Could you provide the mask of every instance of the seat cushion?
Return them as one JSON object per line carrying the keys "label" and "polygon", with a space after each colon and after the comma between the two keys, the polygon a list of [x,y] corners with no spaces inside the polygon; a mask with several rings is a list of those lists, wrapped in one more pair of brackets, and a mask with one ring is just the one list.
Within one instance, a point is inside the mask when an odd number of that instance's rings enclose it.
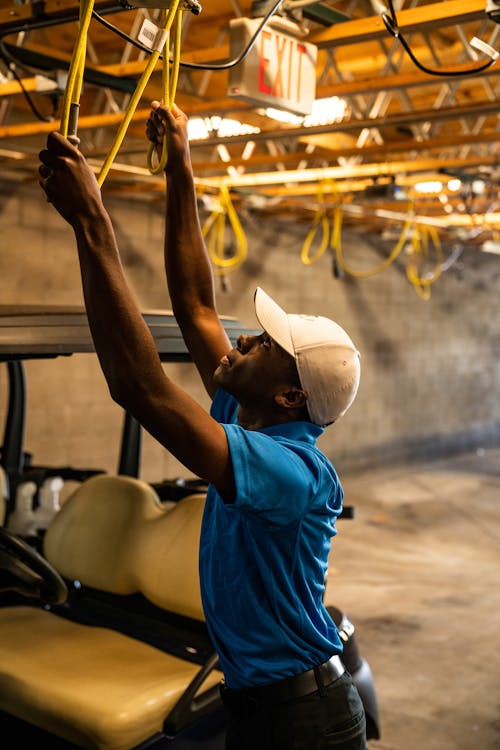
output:
{"label": "seat cushion", "polygon": [[44,554],[52,565],[67,579],[80,581],[83,585],[120,595],[141,593],[157,606],[200,621],[204,620],[198,573],[199,536],[206,495],[200,493],[187,496],[173,505],[162,504],[154,490],[143,481],[129,477],[105,475],[98,475],[87,480],[69,497],[51,523],[44,537]]}
{"label": "seat cushion", "polygon": [[[26,606],[0,607],[0,709],[58,735],[88,750],[129,750],[162,729],[164,720],[200,667],[165,653],[151,646],[109,629],[78,624],[60,617],[48,611]],[[204,690],[218,683],[223,675],[215,670],[203,685]]]}

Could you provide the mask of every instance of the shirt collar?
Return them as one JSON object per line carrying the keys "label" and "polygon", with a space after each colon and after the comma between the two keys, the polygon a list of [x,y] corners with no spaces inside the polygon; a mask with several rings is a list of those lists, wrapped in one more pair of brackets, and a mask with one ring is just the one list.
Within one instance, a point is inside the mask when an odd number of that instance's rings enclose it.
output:
{"label": "shirt collar", "polygon": [[264,428],[258,431],[270,435],[275,435],[309,443],[314,445],[319,437],[323,434],[325,428],[309,422],[303,421],[293,421],[282,423]]}

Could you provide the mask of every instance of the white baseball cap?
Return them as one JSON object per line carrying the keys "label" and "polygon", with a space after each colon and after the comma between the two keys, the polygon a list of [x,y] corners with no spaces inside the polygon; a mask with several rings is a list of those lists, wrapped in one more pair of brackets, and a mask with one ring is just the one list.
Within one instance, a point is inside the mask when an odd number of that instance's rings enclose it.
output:
{"label": "white baseball cap", "polygon": [[352,403],[358,390],[360,375],[360,355],[352,341],[343,328],[330,319],[320,316],[288,314],[261,288],[257,287],[254,298],[256,316],[262,328],[286,351],[295,359],[301,386],[307,393],[307,409],[312,422],[322,426],[332,423],[344,414]]}

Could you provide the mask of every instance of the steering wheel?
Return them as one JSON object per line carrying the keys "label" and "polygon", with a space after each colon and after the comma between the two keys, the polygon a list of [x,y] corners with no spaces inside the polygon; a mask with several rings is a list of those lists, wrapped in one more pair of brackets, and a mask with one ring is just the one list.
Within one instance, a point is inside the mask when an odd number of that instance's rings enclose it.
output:
{"label": "steering wheel", "polygon": [[68,594],[68,589],[63,579],[50,563],[29,544],[5,528],[0,526],[0,591],[13,591],[30,598],[36,598],[47,604],[61,604],[66,601]]}

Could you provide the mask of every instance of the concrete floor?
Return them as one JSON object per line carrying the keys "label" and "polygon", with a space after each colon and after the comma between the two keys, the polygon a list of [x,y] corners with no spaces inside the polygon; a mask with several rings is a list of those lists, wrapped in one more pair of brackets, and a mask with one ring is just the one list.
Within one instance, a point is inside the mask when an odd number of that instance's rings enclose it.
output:
{"label": "concrete floor", "polygon": [[380,712],[381,738],[369,743],[370,750],[500,750],[500,448],[483,450],[445,460],[369,471],[355,476],[343,476],[346,504],[355,505],[355,519],[339,521],[338,535],[334,540],[325,602],[341,608],[355,624],[358,648],[372,668]]}

